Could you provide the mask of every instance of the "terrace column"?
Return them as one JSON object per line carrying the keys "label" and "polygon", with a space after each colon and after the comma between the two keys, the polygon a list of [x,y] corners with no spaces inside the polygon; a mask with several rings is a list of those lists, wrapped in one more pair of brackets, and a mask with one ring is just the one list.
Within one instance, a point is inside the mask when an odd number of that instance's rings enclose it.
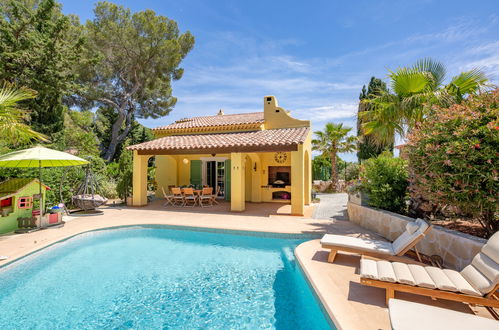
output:
{"label": "terrace column", "polygon": [[303,144],[298,144],[298,151],[292,151],[291,154],[291,215],[304,215],[304,205],[305,201],[304,194],[305,191],[304,186],[304,148]]}
{"label": "terrace column", "polygon": [[311,201],[312,176],[311,169],[311,161],[310,157],[311,151],[309,150],[305,150],[304,163],[304,199],[305,205],[310,205]]}
{"label": "terrace column", "polygon": [[245,162],[245,158],[244,154],[240,153],[231,153],[231,204],[231,211],[241,212],[245,210],[245,170],[244,166]]}
{"label": "terrace column", "polygon": [[133,179],[132,202],[132,206],[143,206],[147,205],[147,176],[148,160],[150,157],[150,155],[138,155],[138,153],[135,149],[133,152]]}

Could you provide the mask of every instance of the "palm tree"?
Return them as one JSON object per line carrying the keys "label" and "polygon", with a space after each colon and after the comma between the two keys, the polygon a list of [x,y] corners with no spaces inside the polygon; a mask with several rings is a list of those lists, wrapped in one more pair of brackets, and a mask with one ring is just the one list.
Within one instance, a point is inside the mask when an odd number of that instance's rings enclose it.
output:
{"label": "palm tree", "polygon": [[17,145],[27,143],[33,140],[47,141],[47,137],[42,134],[32,130],[30,126],[24,123],[28,116],[28,112],[20,107],[19,108],[18,102],[36,97],[36,92],[24,87],[18,88],[14,85],[7,82],[4,82],[0,89],[0,136],[2,136],[2,142],[9,145]]}
{"label": "palm tree", "polygon": [[353,152],[356,148],[357,137],[353,136],[348,136],[348,133],[353,129],[349,127],[343,127],[343,124],[327,123],[323,131],[315,131],[316,139],[312,139],[313,150],[321,151],[324,156],[329,157],[332,165],[331,172],[331,178],[334,190],[336,190],[338,185],[337,160],[337,153],[342,152]]}
{"label": "palm tree", "polygon": [[418,61],[410,68],[400,68],[395,71],[390,71],[389,76],[391,91],[381,91],[373,98],[362,101],[369,104],[369,110],[360,114],[364,133],[372,136],[375,142],[380,145],[385,145],[393,140],[395,133],[403,136],[426,117],[434,104],[447,107],[455,103],[460,103],[466,95],[478,93],[488,87],[488,79],[484,73],[477,69],[463,72],[452,78],[450,82],[444,85],[446,70],[442,63],[427,58]]}

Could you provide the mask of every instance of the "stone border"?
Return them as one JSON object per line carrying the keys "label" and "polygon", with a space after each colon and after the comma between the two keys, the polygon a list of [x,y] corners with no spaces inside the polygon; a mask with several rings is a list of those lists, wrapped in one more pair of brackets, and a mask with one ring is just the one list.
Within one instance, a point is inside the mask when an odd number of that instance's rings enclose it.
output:
{"label": "stone border", "polygon": [[[444,261],[444,265],[449,268],[460,270],[470,263],[473,258],[487,241],[484,239],[438,226],[434,225],[432,230],[426,235],[424,239],[417,244],[418,251],[429,256],[434,255],[440,256]],[[348,214],[350,221],[370,230],[375,232],[392,241],[402,234],[405,229],[407,223],[416,219],[387,211],[359,205],[349,202],[347,205]]]}

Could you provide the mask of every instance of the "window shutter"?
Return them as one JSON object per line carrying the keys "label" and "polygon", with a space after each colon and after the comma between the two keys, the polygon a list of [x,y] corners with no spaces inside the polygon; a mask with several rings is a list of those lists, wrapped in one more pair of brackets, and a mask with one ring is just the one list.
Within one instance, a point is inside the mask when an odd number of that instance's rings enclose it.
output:
{"label": "window shutter", "polygon": [[203,187],[202,186],[202,161],[200,160],[192,160],[190,163],[190,184],[191,184],[199,188]]}

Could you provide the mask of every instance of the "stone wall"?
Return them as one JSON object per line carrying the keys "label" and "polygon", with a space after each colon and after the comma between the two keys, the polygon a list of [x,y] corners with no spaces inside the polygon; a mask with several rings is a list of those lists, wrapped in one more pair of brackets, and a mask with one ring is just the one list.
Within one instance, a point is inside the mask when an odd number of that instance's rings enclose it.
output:
{"label": "stone wall", "polygon": [[[485,239],[480,238],[444,228],[439,226],[433,226],[433,229],[417,245],[418,251],[428,256],[435,255],[439,255],[444,261],[444,265],[449,268],[460,270],[470,263],[473,258],[480,250],[482,246],[486,243]],[[349,220],[379,234],[391,241],[395,240],[404,231],[408,221],[414,221],[414,219],[394,213],[365,206],[358,205],[349,201],[347,205]]]}

